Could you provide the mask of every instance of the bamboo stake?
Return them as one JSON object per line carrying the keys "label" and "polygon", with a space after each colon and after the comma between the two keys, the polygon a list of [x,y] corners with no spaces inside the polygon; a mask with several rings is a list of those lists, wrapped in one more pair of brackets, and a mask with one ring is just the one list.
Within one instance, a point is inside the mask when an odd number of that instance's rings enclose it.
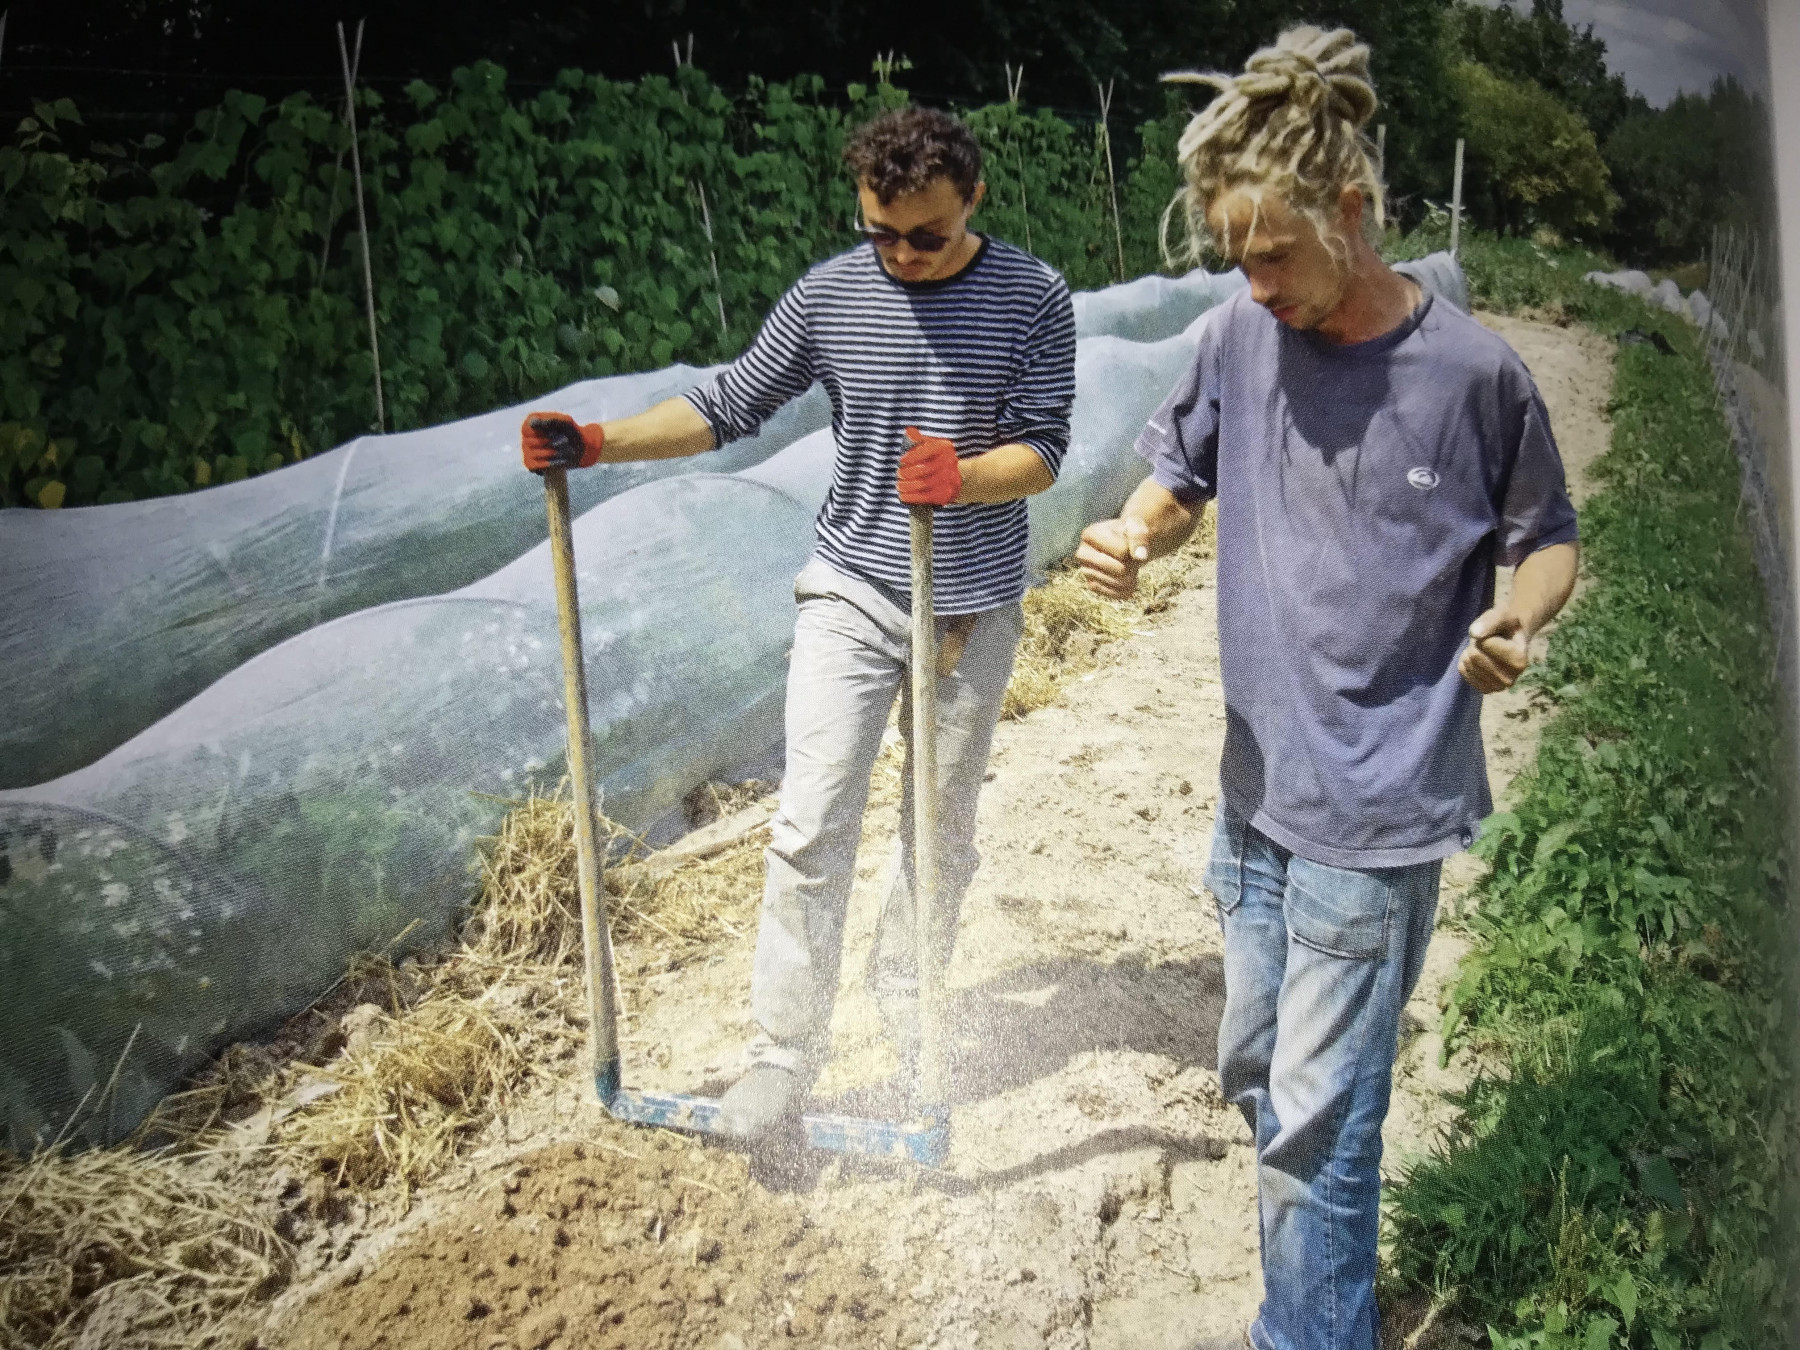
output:
{"label": "bamboo stake", "polygon": [[709,256],[715,288],[715,297],[717,302],[720,331],[723,338],[727,333],[728,327],[722,292],[722,284],[716,256],[716,248],[707,200],[703,183],[696,180],[694,185],[698,195],[703,217],[703,226],[709,246]]}
{"label": "bamboo stake", "polygon": [[1013,149],[1024,220],[1027,252],[1033,251],[1030,211],[1021,152],[1017,146],[1016,131],[1019,97],[1024,71],[1022,63],[1015,73],[1009,62],[1006,62],[1009,106],[1013,109],[1013,118],[1009,121],[1008,134],[1009,146]]}
{"label": "bamboo stake", "polygon": [[1109,80],[1104,89],[1096,85],[1101,111],[1101,131],[1109,182],[1109,198],[1115,232],[1119,281],[1125,281],[1125,268],[1119,208],[1116,189],[1116,181],[1108,120],[1113,91],[1113,81]]}
{"label": "bamboo stake", "polygon": [[[346,146],[340,145],[335,160],[328,209],[325,215],[320,260],[315,286],[323,279],[329,258],[329,250],[335,218],[337,197],[340,185],[342,164]],[[360,69],[360,59],[362,28],[359,23],[357,39],[351,61],[350,83],[354,84]],[[345,113],[341,119],[348,126],[348,100],[346,100]]]}
{"label": "bamboo stake", "polygon": [[1453,195],[1450,240],[1450,252],[1453,257],[1457,256],[1459,248],[1465,142],[1462,137],[1456,140],[1453,183]]}
{"label": "bamboo stake", "polygon": [[1386,123],[1378,124],[1376,142],[1377,172],[1385,182],[1385,159]]}
{"label": "bamboo stake", "polygon": [[10,12],[8,9],[7,11],[0,11],[0,56],[3,56],[5,35],[7,18]]}
{"label": "bamboo stake", "polygon": [[[345,38],[343,22],[337,23],[337,36],[346,89],[346,116],[350,133],[350,144],[359,228],[361,238],[364,285],[374,377],[377,430],[385,433],[385,416],[370,249],[360,163],[354,102],[354,77]],[[359,55],[364,21],[358,20],[357,45]]]}

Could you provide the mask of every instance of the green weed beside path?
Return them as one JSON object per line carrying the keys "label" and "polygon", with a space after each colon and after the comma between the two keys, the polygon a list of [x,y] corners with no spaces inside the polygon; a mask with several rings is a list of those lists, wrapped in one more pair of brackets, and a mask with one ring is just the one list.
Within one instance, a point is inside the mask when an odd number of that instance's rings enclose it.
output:
{"label": "green weed beside path", "polygon": [[1689,325],[1578,280],[1583,259],[1536,250],[1521,241],[1476,241],[1464,257],[1478,301],[1496,307],[1555,306],[1611,335],[1628,326],[1663,331],[1677,354],[1638,344],[1621,347],[1613,396],[1614,443],[1595,471],[1603,487],[1581,513],[1588,589],[1555,631],[1547,661],[1529,678],[1558,709],[1511,812],[1493,816],[1477,849],[1492,863],[1472,924],[1477,941],[1444,1012],[1448,1039],[1481,1043],[1503,1070],[1473,1085],[1458,1130],[1390,1192],[1391,1278],[1451,1300],[1468,1320],[1488,1325],[1495,1350],[1601,1350],[1609,1346],[1743,1350],[1787,1344],[1793,1313],[1790,1201],[1796,1145],[1791,1047],[1795,1044],[1785,831],[1791,768],[1764,593],[1739,516],[1739,474],[1698,337]]}

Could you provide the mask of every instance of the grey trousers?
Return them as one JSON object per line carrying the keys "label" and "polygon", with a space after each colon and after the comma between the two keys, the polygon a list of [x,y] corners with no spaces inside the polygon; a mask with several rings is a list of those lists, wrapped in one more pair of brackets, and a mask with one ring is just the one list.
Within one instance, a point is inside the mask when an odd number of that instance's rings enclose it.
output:
{"label": "grey trousers", "polygon": [[[886,588],[846,576],[815,557],[800,573],[794,586],[799,609],[786,693],[786,770],[766,856],[767,874],[752,980],[752,1012],[762,1031],[751,1046],[751,1058],[814,1075],[828,1055],[830,1019],[839,980],[845,918],[873,767],[895,698],[909,693],[910,615],[903,598]],[[957,667],[938,684],[940,960],[948,962],[961,902],[979,862],[974,839],[978,795],[1023,624],[1022,606],[1016,602],[977,615]],[[897,864],[882,907],[869,973],[870,990],[883,1001],[916,1000],[910,735]],[[902,733],[910,724],[910,696],[902,706]],[[940,640],[949,621],[938,619]]]}

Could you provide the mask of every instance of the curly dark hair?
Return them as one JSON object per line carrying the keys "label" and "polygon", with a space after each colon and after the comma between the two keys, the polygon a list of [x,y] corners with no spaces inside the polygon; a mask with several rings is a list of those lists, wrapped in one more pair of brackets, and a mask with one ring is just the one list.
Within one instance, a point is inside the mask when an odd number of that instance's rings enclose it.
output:
{"label": "curly dark hair", "polygon": [[954,185],[965,202],[972,200],[981,175],[982,153],[974,134],[964,122],[940,110],[910,106],[886,111],[856,129],[845,146],[843,158],[859,180],[867,182],[884,207],[899,196],[924,190],[933,179],[946,178]]}

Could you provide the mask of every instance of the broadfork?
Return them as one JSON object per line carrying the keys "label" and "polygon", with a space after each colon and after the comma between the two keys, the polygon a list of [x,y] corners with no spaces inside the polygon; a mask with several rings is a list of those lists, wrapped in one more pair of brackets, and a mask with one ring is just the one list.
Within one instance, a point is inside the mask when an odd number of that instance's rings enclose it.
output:
{"label": "broadfork", "polygon": [[[915,809],[915,923],[921,1021],[919,1066],[922,1102],[915,1120],[896,1122],[829,1114],[804,1114],[800,1121],[806,1146],[834,1153],[893,1158],[939,1168],[948,1153],[949,1122],[935,941],[937,799],[936,748],[936,638],[932,601],[932,508],[912,506],[912,714]],[[719,1100],[690,1095],[649,1092],[624,1086],[617,1023],[617,982],[596,839],[590,732],[566,469],[543,471],[564,670],[568,734],[568,768],[573,790],[591,1058],[596,1097],[615,1120],[703,1135],[724,1135]]]}

